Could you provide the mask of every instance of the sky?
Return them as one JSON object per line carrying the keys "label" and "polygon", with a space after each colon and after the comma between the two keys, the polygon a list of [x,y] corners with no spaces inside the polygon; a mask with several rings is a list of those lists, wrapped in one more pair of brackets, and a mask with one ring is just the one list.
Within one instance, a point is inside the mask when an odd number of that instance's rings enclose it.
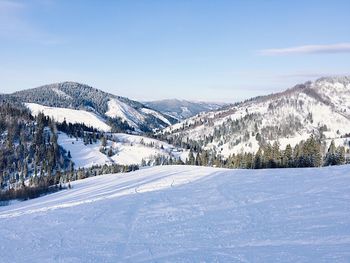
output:
{"label": "sky", "polygon": [[350,75],[350,0],[296,0],[292,1],[266,0],[193,1],[189,0],[117,0],[113,1],[83,0],[0,0],[0,93],[10,93],[15,91],[63,81],[77,81],[114,94],[142,101],[175,98],[202,101],[235,102],[255,96],[278,92],[303,82],[331,75]]}

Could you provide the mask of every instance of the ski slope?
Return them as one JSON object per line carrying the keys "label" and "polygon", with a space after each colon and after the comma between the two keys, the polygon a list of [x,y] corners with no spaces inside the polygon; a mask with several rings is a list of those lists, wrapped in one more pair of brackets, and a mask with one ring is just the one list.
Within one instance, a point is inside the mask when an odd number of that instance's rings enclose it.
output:
{"label": "ski slope", "polygon": [[350,166],[298,169],[252,170],[232,170],[204,167],[182,166],[161,166],[139,170],[132,173],[107,175],[85,179],[73,183],[73,188],[24,202],[18,202],[5,207],[0,207],[0,262],[7,262],[350,262]]}

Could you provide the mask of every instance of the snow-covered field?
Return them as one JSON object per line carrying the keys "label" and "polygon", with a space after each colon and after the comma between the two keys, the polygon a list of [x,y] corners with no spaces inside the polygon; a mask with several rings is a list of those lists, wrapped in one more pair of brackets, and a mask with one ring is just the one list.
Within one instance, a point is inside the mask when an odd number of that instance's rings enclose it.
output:
{"label": "snow-covered field", "polygon": [[96,143],[84,145],[83,140],[79,137],[77,141],[75,137],[70,137],[64,133],[60,132],[58,138],[58,144],[64,148],[67,152],[70,151],[72,159],[74,163],[75,168],[83,168],[90,167],[94,165],[98,165],[111,164],[112,162],[107,156],[99,151],[101,145],[100,141],[96,142]]}
{"label": "snow-covered field", "polygon": [[6,262],[350,262],[350,166],[332,167],[316,169],[232,170],[186,166],[164,166],[144,169],[131,173],[100,176],[74,182],[73,188],[32,200],[0,208],[0,262]]}
{"label": "snow-covered field", "polygon": [[101,143],[98,139],[96,143],[84,145],[83,141],[80,137],[77,141],[74,137],[70,137],[64,133],[59,132],[58,144],[63,147],[66,151],[70,151],[75,168],[84,167],[90,167],[94,165],[101,165],[114,163],[122,165],[132,165],[130,164],[140,165],[143,159],[147,161],[156,156],[160,156],[176,158],[176,159],[180,158],[184,162],[188,156],[188,151],[176,148],[168,143],[142,136],[119,133],[111,134],[115,140],[115,142],[108,140],[107,143],[107,147],[111,147],[115,153],[113,156],[109,157],[107,155],[100,152]]}

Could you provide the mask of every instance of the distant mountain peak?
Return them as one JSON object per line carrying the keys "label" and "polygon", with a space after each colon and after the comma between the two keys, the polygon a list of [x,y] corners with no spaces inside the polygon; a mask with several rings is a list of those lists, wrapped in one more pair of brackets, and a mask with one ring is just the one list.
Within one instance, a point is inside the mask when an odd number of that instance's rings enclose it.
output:
{"label": "distant mountain peak", "polygon": [[194,116],[202,112],[206,112],[218,109],[226,105],[223,103],[197,102],[188,100],[176,99],[166,99],[162,100],[145,102],[143,103],[148,106],[173,117],[179,120],[183,120],[190,117]]}

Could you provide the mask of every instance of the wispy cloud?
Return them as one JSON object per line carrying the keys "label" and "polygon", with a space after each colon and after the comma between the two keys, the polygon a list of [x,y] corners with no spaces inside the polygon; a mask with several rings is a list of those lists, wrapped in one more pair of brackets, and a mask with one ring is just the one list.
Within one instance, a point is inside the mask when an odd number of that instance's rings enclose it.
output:
{"label": "wispy cloud", "polygon": [[344,53],[350,53],[350,43],[336,43],[338,44],[320,45],[309,45],[299,46],[284,48],[264,49],[259,51],[259,54],[268,56],[271,55],[283,55],[304,54],[323,54]]}

